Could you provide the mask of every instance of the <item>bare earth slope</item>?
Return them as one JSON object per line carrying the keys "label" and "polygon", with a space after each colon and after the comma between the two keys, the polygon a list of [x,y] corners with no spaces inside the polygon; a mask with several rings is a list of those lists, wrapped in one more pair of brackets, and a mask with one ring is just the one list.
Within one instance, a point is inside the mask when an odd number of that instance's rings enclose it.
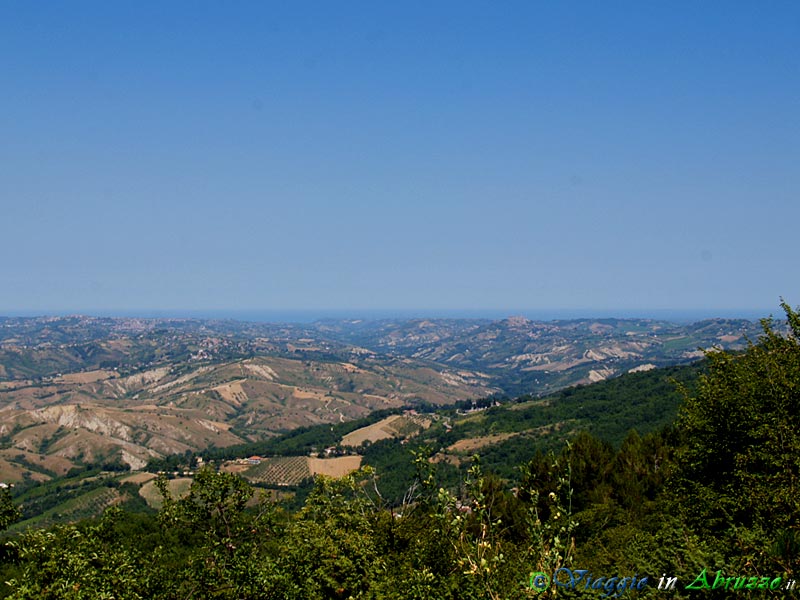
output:
{"label": "bare earth slope", "polygon": [[66,472],[75,465],[118,461],[139,469],[151,458],[209,447],[230,445],[313,424],[339,422],[363,416],[376,409],[397,407],[418,402],[445,404],[459,399],[480,397],[498,391],[482,384],[480,377],[467,378],[453,373],[446,373],[408,361],[387,361],[386,365],[367,360],[360,366],[350,362],[330,362],[272,357],[259,357],[215,364],[183,365],[146,370],[124,377],[113,371],[93,371],[31,381],[6,382],[0,390],[0,477],[10,480],[20,479],[26,471],[39,477]]}
{"label": "bare earth slope", "polygon": [[687,325],[640,319],[606,319],[539,322],[517,317],[496,321],[473,319],[334,320],[305,324],[278,324],[212,320],[69,317],[0,318],[0,480],[45,479],[85,464],[143,466],[150,458],[263,438],[301,426],[340,422],[365,415],[373,410],[420,403],[445,404],[497,394],[543,394],[572,385],[604,380],[627,372],[690,361],[699,356],[698,347],[742,348],[748,339],[757,339],[760,328],[751,321],[715,319]]}

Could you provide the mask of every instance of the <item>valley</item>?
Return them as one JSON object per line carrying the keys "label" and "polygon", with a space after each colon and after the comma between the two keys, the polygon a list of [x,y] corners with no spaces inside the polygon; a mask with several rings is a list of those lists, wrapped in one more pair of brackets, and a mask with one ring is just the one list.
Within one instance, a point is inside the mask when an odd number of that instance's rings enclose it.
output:
{"label": "valley", "polygon": [[[759,325],[745,320],[713,320],[687,325],[639,319],[613,319],[537,322],[518,317],[495,321],[475,319],[329,320],[306,324],[278,324],[212,320],[75,317],[0,318],[0,482],[44,481],[84,468],[141,469],[151,461],[172,455],[258,442],[303,427],[340,424],[364,417],[377,410],[446,406],[489,397],[543,396],[571,386],[590,384],[623,375],[697,360],[699,347],[742,348],[758,335]],[[391,436],[385,431],[349,439],[355,446]]]}

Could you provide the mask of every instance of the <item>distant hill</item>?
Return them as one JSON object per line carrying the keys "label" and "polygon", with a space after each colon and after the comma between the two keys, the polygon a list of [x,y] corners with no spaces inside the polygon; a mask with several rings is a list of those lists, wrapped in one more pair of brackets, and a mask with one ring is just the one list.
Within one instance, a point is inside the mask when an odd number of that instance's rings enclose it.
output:
{"label": "distant hill", "polygon": [[760,324],[742,319],[710,319],[687,325],[647,319],[585,319],[554,321],[532,321],[522,317],[512,317],[498,321],[439,319],[322,322],[315,324],[320,333],[341,342],[358,345],[377,353],[429,361],[454,367],[480,371],[491,376],[493,383],[510,395],[547,393],[573,385],[597,382],[628,372],[691,362],[703,356],[699,348],[718,347],[728,349],[745,348],[748,339],[755,340],[761,333]]}
{"label": "distant hill", "polygon": [[543,322],[514,317],[496,321],[472,319],[327,320],[309,324],[270,324],[220,320],[71,317],[0,318],[0,481],[43,480],[89,465],[140,467],[154,458],[265,439],[301,427],[348,422],[380,409],[447,404],[489,397],[530,395],[535,398],[572,386],[613,379],[619,375],[690,362],[701,356],[700,347],[741,348],[761,331],[753,321],[722,319],[683,325],[643,319],[589,319]]}
{"label": "distant hill", "polygon": [[457,485],[474,455],[480,456],[485,469],[515,483],[521,475],[516,467],[529,461],[537,452],[559,451],[566,440],[585,430],[618,447],[632,429],[643,435],[673,423],[681,400],[679,384],[691,391],[705,367],[704,361],[625,375],[608,381],[571,388],[540,398],[525,396],[511,400],[477,399],[440,407],[426,406],[424,412],[411,409],[389,408],[344,422],[301,427],[265,440],[173,455],[150,463],[151,473],[102,472],[98,469],[30,486],[17,498],[26,518],[14,527],[15,532],[31,525],[44,525],[97,515],[110,504],[122,504],[137,511],[159,506],[160,497],[154,485],[155,470],[175,475],[171,485],[174,493],[187,491],[192,472],[202,462],[212,462],[221,470],[238,473],[252,483],[284,498],[304,493],[314,473],[340,475],[365,464],[377,470],[379,490],[386,501],[399,503],[415,477],[412,452],[425,452],[437,470],[440,483]]}
{"label": "distant hill", "polygon": [[479,398],[499,391],[484,384],[480,377],[398,360],[375,361],[362,360],[357,364],[272,357],[260,357],[219,363],[182,363],[152,368],[124,376],[113,370],[94,370],[32,380],[17,380],[1,384],[2,410],[0,420],[0,481],[18,481],[26,477],[43,480],[81,465],[125,464],[138,469],[155,457],[218,446],[228,446],[319,423],[339,423],[367,415],[373,411],[416,403],[447,404],[465,398]]}
{"label": "distant hill", "polygon": [[[480,455],[485,467],[512,481],[520,476],[515,467],[530,460],[538,452],[559,451],[565,441],[581,432],[587,432],[618,447],[633,429],[642,434],[663,429],[674,422],[682,399],[681,385],[691,394],[705,366],[705,360],[690,364],[627,374],[611,380],[571,388],[540,398],[528,396],[502,401],[491,399],[461,402],[455,407],[440,407],[422,414],[408,410],[378,419],[370,417],[331,427],[318,426],[278,436],[263,443],[204,452],[203,458],[219,461],[255,454],[263,456],[303,457],[321,452],[328,447],[341,447],[344,453],[362,455],[364,464],[375,467],[385,487],[382,491],[387,498],[398,499],[411,483],[414,473],[411,463],[411,452],[427,449],[431,461],[451,473],[453,482],[458,479],[457,468],[467,468],[473,455]],[[348,446],[348,440],[368,441],[357,447]],[[267,467],[254,467],[254,474]]]}

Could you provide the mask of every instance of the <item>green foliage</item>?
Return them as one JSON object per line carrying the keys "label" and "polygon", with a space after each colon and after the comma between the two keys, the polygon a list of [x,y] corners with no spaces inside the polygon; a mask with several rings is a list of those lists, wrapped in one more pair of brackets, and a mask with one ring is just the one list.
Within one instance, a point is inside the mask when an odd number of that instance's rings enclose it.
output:
{"label": "green foliage", "polygon": [[[523,483],[520,493],[530,501],[528,520],[528,529],[530,533],[530,540],[524,563],[529,565],[531,572],[555,573],[559,568],[572,566],[575,547],[575,532],[579,525],[573,511],[573,499],[571,449],[569,443],[560,459],[551,454],[546,458],[550,466],[545,477],[541,477],[541,469],[537,475],[536,469],[542,465],[542,455],[537,456],[530,464],[523,468]],[[555,597],[556,593],[555,587],[542,592],[543,597]]]}
{"label": "green foliage", "polygon": [[14,522],[21,518],[21,513],[18,508],[14,504],[8,488],[2,488],[0,491],[0,531],[7,529]]}
{"label": "green foliage", "polygon": [[74,525],[60,526],[50,530],[33,530],[7,544],[17,555],[17,559],[22,566],[20,576],[9,583],[13,591],[8,597],[17,600],[33,600],[134,599],[147,598],[146,587],[133,557],[135,552],[130,548],[108,537],[114,522],[119,515],[116,511],[110,511],[98,524],[82,529]]}
{"label": "green foliage", "polygon": [[15,487],[15,499],[21,513],[20,520],[9,528],[13,531],[21,531],[31,526],[45,526],[76,519],[99,516],[109,503],[98,502],[101,496],[109,500],[116,498],[116,493],[108,489],[120,485],[114,476],[103,472],[98,469],[77,471],[66,477],[29,486],[22,485]]}
{"label": "green foliage", "polygon": [[[332,600],[471,600],[555,597],[555,587],[535,594],[528,584],[531,572],[553,573],[560,567],[586,568],[597,574],[650,575],[651,585],[641,597],[660,596],[651,583],[663,572],[688,581],[703,569],[754,573],[797,574],[800,539],[796,518],[800,511],[797,486],[800,473],[800,317],[784,304],[791,335],[781,336],[765,321],[765,336],[741,354],[708,352],[707,372],[692,389],[696,367],[664,373],[648,373],[568,391],[544,401],[531,399],[470,414],[448,431],[439,423],[405,446],[378,441],[363,450],[369,465],[344,478],[318,477],[293,512],[255,496],[256,491],[243,478],[206,467],[198,471],[187,496],[171,498],[164,477],[156,481],[165,499],[158,515],[130,515],[112,507],[101,520],[29,531],[3,544],[0,565],[11,598],[109,598]],[[519,433],[572,413],[575,424],[597,421],[594,433],[576,430],[560,452],[520,435],[485,452],[463,474],[430,459],[465,434]],[[669,425],[676,392],[666,391],[671,376],[683,380],[686,398],[677,427]],[[8,525],[17,513],[6,490],[0,500],[0,525]],[[317,437],[305,431],[285,447],[303,447]],[[135,494],[132,484],[121,484],[118,491],[125,497]],[[32,488],[19,498],[44,502]],[[573,597],[577,594],[558,589],[558,596]]]}
{"label": "green foliage", "polygon": [[208,466],[198,472],[187,496],[177,500],[172,498],[165,478],[161,477],[156,481],[163,498],[163,505],[158,517],[163,529],[181,532],[188,538],[193,538],[194,542],[188,555],[180,557],[178,569],[170,574],[178,577],[170,578],[166,572],[157,578],[164,583],[164,593],[170,596],[200,598],[256,598],[269,597],[270,587],[265,585],[264,561],[258,560],[264,544],[268,542],[267,532],[271,515],[269,503],[262,502],[256,515],[247,513],[245,509],[254,492],[253,488],[237,475],[215,472]]}
{"label": "green foliage", "polygon": [[361,485],[371,473],[366,469],[339,479],[322,476],[317,478],[315,487],[291,528],[293,543],[284,557],[285,564],[295,582],[302,587],[303,597],[308,599],[363,597],[370,586],[385,568],[383,561],[377,550],[374,532],[372,502],[364,493]]}
{"label": "green foliage", "polygon": [[680,456],[680,477],[676,483],[676,493],[696,500],[682,507],[693,526],[720,539],[721,545],[733,549],[742,562],[796,573],[799,565],[796,551],[799,528],[796,518],[800,511],[800,316],[783,302],[790,329],[787,336],[778,335],[771,320],[762,321],[764,336],[740,355],[717,351],[708,351],[709,373],[701,379],[696,395],[687,396],[680,423],[686,437],[686,445]]}

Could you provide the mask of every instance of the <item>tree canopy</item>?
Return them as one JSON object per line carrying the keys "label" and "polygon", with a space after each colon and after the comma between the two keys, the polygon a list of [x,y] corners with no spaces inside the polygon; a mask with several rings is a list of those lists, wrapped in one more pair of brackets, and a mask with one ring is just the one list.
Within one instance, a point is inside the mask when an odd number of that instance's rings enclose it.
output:
{"label": "tree canopy", "polygon": [[701,377],[697,393],[685,399],[679,423],[686,440],[679,457],[680,476],[676,482],[677,493],[694,500],[683,505],[692,525],[715,536],[722,536],[749,559],[775,563],[774,567],[788,568],[799,541],[797,517],[800,513],[800,315],[783,301],[788,327],[785,335],[778,333],[771,318],[762,321],[764,335],[741,354],[712,350],[705,353],[710,363],[708,373]]}

